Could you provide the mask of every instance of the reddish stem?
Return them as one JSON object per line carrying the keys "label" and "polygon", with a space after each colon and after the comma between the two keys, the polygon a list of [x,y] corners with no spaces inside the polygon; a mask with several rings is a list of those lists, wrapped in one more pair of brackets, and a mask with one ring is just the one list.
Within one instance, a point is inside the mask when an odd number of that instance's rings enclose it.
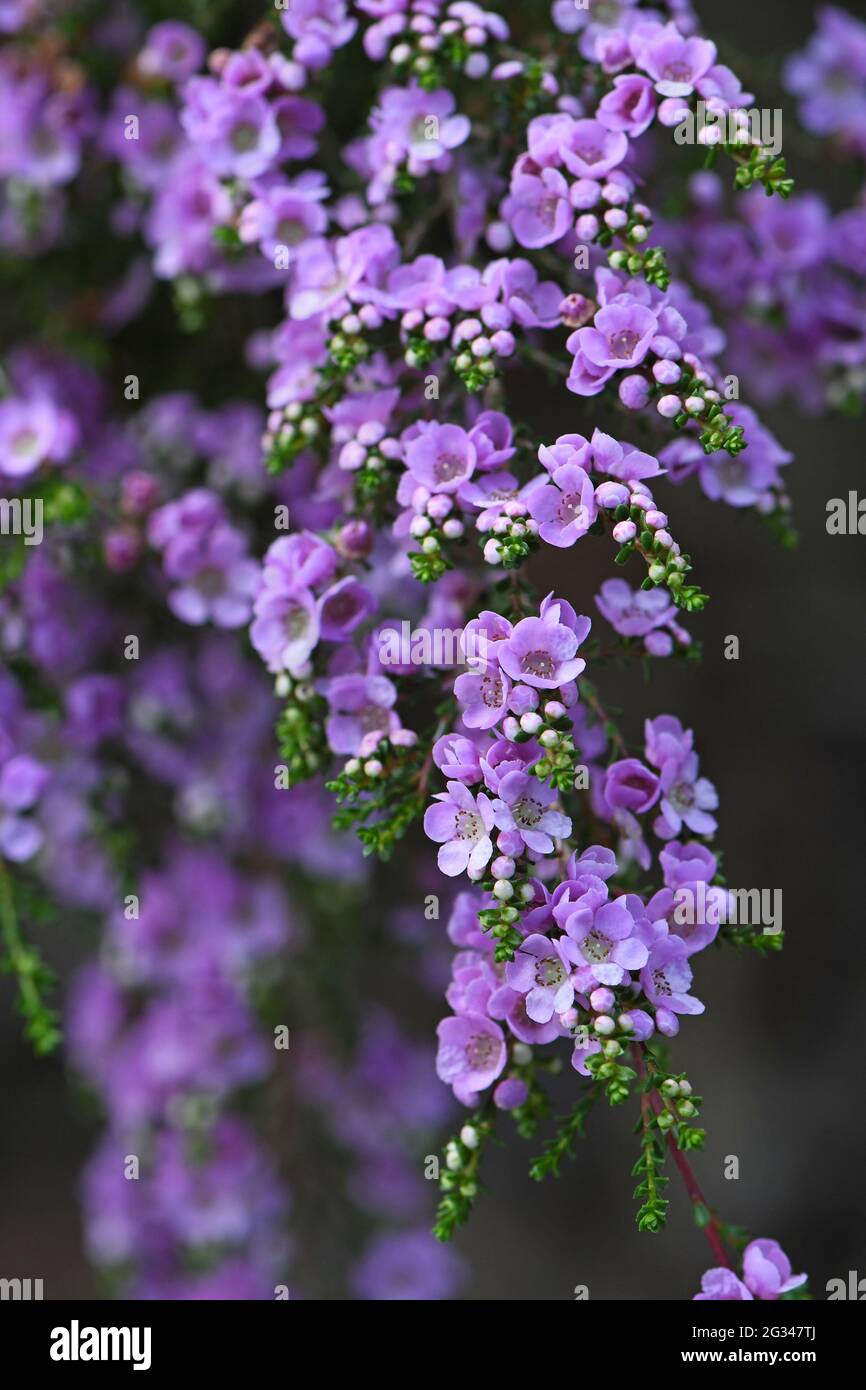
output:
{"label": "reddish stem", "polygon": [[[702,1227],[718,1264],[727,1269],[732,1269],[717,1218],[705,1198],[692,1168],[685,1155],[678,1147],[673,1133],[668,1131],[666,1135],[667,1143],[693,1206],[701,1205],[710,1217],[709,1222]],[[631,1051],[636,1068],[641,1078],[645,1077],[646,1071],[640,1045],[633,1042]],[[653,1090],[648,1093],[650,1103],[657,1116],[665,1109],[657,1092]],[[645,1092],[642,1098],[642,1109],[646,1096]]]}

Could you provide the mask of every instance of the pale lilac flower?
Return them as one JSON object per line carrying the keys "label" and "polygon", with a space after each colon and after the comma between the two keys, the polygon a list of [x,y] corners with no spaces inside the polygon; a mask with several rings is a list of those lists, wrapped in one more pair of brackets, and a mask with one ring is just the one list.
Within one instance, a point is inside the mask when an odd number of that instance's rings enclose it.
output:
{"label": "pale lilac flower", "polygon": [[656,105],[652,84],[648,79],[637,74],[617,76],[614,80],[613,89],[603,98],[598,107],[597,120],[609,130],[621,131],[633,139],[643,133],[650,125],[655,117]]}
{"label": "pale lilac flower", "polygon": [[657,91],[664,97],[684,97],[694,91],[696,84],[713,65],[716,59],[716,47],[712,42],[697,37],[685,38],[674,24],[670,23],[662,28],[647,42],[637,45],[636,60],[639,66],[653,78]]}
{"label": "pale lilac flower", "polygon": [[509,677],[540,689],[553,689],[576,679],[585,670],[586,662],[575,654],[590,630],[590,621],[584,617],[578,620],[579,626],[577,632],[559,621],[559,608],[554,608],[544,617],[523,619],[517,623],[509,637],[499,645],[497,653],[500,665]]}
{"label": "pale lilac flower", "polygon": [[467,117],[454,114],[456,102],[452,93],[446,90],[430,91],[422,88],[414,78],[408,86],[387,88],[381,95],[379,106],[373,109],[370,116],[373,160],[378,154],[392,166],[408,160],[419,172],[465,142],[472,128]]}
{"label": "pale lilac flower", "polygon": [[287,9],[281,10],[280,17],[283,27],[295,42],[293,53],[295,61],[314,70],[322,69],[329,64],[335,50],[346,45],[357,31],[357,20],[351,17],[345,0],[292,0]]}
{"label": "pale lilac flower", "polygon": [[714,786],[707,778],[699,776],[698,755],[691,751],[683,758],[671,758],[662,763],[660,775],[660,814],[653,827],[656,834],[665,839],[672,839],[679,835],[684,825],[696,835],[713,835],[717,828],[717,820],[708,813],[718,807],[718,796]]}
{"label": "pale lilac flower", "polygon": [[9,398],[0,402],[0,473],[10,477],[25,477],[33,473],[44,463],[62,463],[70,454],[78,438],[78,428],[73,417],[48,399],[35,397],[31,399]]}
{"label": "pale lilac flower", "polygon": [[255,601],[255,617],[250,629],[250,637],[253,645],[271,672],[278,674],[283,671],[293,674],[303,669],[320,639],[318,603],[310,590],[299,584],[293,588],[287,585],[279,589],[261,590]]}
{"label": "pale lilac flower", "polygon": [[512,771],[499,780],[497,797],[493,802],[496,828],[507,834],[513,832],[526,848],[534,853],[551,854],[554,849],[553,839],[565,839],[571,834],[571,819],[558,810],[550,808],[556,798],[556,791],[523,771]]}
{"label": "pale lilac flower", "polygon": [[655,940],[650,951],[649,958],[640,975],[641,984],[648,999],[657,1009],[674,1015],[681,1014],[696,1015],[704,1012],[704,1004],[688,993],[692,980],[692,972],[688,962],[688,947],[683,939],[674,935],[664,935]]}
{"label": "pale lilac flower", "polygon": [[539,534],[542,540],[556,547],[568,548],[585,535],[596,520],[597,510],[594,487],[588,474],[579,466],[567,464],[553,470],[551,484],[533,489],[529,496],[530,515],[540,523]]}
{"label": "pale lilac flower", "polygon": [[525,938],[511,962],[506,965],[506,979],[510,988],[526,997],[526,1012],[529,1018],[540,1024],[547,1024],[555,1014],[561,1014],[572,1006],[574,995],[572,975],[571,943],[567,938],[551,939],[538,933]]}
{"label": "pale lilac flower", "polygon": [[626,758],[613,763],[606,769],[603,793],[604,802],[611,811],[625,810],[638,815],[645,813],[657,802],[660,792],[660,779],[637,758]]}
{"label": "pale lilac flower", "polygon": [[351,575],[334,584],[323,593],[319,600],[319,622],[321,639],[338,643],[344,642],[355,629],[376,611],[377,604],[374,593]]}
{"label": "pale lilac flower", "polygon": [[502,1031],[496,1023],[484,1016],[471,1014],[447,1018],[438,1025],[439,1048],[436,1063],[437,1074],[442,1081],[451,1085],[458,1100],[467,1105],[474,1104],[477,1093],[488,1088],[503,1071],[507,1058],[507,1051]]}
{"label": "pale lilac flower", "polygon": [[537,248],[549,245],[561,239],[572,225],[573,214],[569,198],[569,187],[561,172],[552,168],[541,168],[537,174],[519,173],[512,181],[508,212],[509,220],[517,240],[521,245],[530,248]]}
{"label": "pale lilac flower", "polygon": [[623,983],[631,970],[638,970],[646,965],[649,954],[647,948],[636,934],[637,923],[624,898],[599,902],[600,892],[592,890],[582,896],[564,919],[565,932],[576,948],[572,958],[579,967],[575,979],[576,987],[585,993],[598,985],[614,986]]}
{"label": "pale lilac flower", "polygon": [[622,163],[628,151],[629,143],[627,136],[621,130],[610,130],[595,119],[582,119],[572,123],[561,147],[561,156],[569,170],[579,178],[599,179]]}
{"label": "pale lilac flower", "polygon": [[701,1293],[694,1295],[692,1301],[753,1301],[753,1296],[745,1284],[729,1269],[719,1267],[704,1272],[701,1281]]}
{"label": "pale lilac flower", "polygon": [[459,426],[451,424],[442,425],[435,422],[424,422],[419,428],[419,432],[406,446],[405,455],[407,467],[415,478],[432,492],[453,493],[472,476],[476,462],[475,447],[466,431]]}
{"label": "pale lilac flower", "polygon": [[433,747],[432,754],[434,763],[443,773],[447,779],[460,781],[469,787],[482,780],[479,749],[471,739],[456,733],[449,733],[438,739]]}
{"label": "pale lilac flower", "polygon": [[136,60],[137,68],[148,77],[158,77],[170,82],[177,83],[190,76],[200,67],[205,57],[206,47],[204,40],[194,29],[182,22],[171,20],[155,24],[148,32],[145,43]]}
{"label": "pale lilac flower", "polygon": [[330,707],[330,713],[325,725],[329,744],[335,753],[353,756],[359,753],[365,740],[376,735],[384,738],[400,729],[400,721],[393,709],[398,694],[392,682],[383,676],[344,675],[332,678],[324,684],[324,691]]}
{"label": "pale lilac flower", "polygon": [[743,1253],[743,1277],[748,1287],[756,1298],[764,1300],[775,1300],[806,1282],[807,1274],[792,1275],[791,1262],[778,1243],[773,1239],[760,1238],[750,1242]]}
{"label": "pale lilac flower", "polygon": [[496,725],[507,712],[511,683],[494,658],[486,662],[482,671],[475,673],[469,672],[461,674],[455,682],[454,691],[462,710],[462,719],[465,726],[471,729],[488,729]]}
{"label": "pale lilac flower", "polygon": [[424,829],[429,838],[440,845],[438,860],[440,870],[450,878],[468,870],[470,876],[479,877],[494,853],[490,833],[494,826],[494,812],[489,798],[482,792],[476,798],[462,782],[452,781],[447,784],[447,792],[436,794],[435,803],[427,808],[424,819]]}
{"label": "pale lilac flower", "polygon": [[658,330],[658,317],[652,310],[637,302],[627,303],[607,304],[598,311],[591,327],[579,329],[574,336],[577,346],[589,363],[598,368],[618,370],[635,367],[643,361]]}

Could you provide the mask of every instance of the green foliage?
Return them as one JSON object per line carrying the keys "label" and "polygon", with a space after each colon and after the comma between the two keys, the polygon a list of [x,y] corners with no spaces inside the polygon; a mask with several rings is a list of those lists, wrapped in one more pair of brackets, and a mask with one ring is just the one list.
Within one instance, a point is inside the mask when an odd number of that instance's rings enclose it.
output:
{"label": "green foliage", "polygon": [[561,1162],[566,1158],[574,1159],[574,1139],[585,1137],[588,1115],[598,1096],[598,1090],[594,1086],[586,1089],[583,1095],[569,1115],[561,1118],[558,1122],[555,1136],[546,1143],[541,1154],[532,1161],[529,1172],[531,1178],[536,1181],[541,1181],[550,1176],[559,1178]]}
{"label": "green foliage", "polygon": [[642,1201],[636,1216],[638,1230],[642,1232],[658,1233],[666,1224],[669,1201],[661,1195],[670,1180],[662,1173],[666,1156],[664,1142],[651,1122],[642,1126],[641,1155],[631,1172],[633,1176],[640,1178],[633,1192],[634,1198]]}
{"label": "green foliage", "polygon": [[[331,821],[336,830],[354,829],[366,855],[374,855],[384,862],[391,858],[398,843],[424,811],[425,795],[419,782],[424,758],[420,740],[412,749],[396,749],[386,740],[382,740],[374,754],[363,763],[355,758],[339,776],[327,783],[327,789],[335,794],[339,808]],[[381,765],[381,772],[371,776],[366,770],[372,765]]]}
{"label": "green foliage", "polygon": [[478,1182],[478,1169],[487,1144],[493,1136],[495,1122],[481,1110],[473,1116],[463,1128],[461,1135],[468,1129],[474,1132],[477,1141],[473,1147],[466,1144],[460,1134],[451,1139],[445,1147],[440,1179],[441,1198],[433,1231],[434,1237],[443,1242],[451,1241],[457,1228],[468,1221],[477,1197],[482,1190]]}
{"label": "green foliage", "polygon": [[61,1040],[58,1012],[46,1002],[46,996],[55,984],[55,975],[43,962],[37,950],[24,939],[19,923],[19,915],[35,925],[45,925],[55,920],[55,909],[36,884],[21,877],[14,882],[4,861],[0,858],[0,929],[2,933],[3,955],[0,959],[0,971],[14,977],[17,985],[17,1010],[25,1021],[25,1035],[37,1055],[44,1056],[55,1050]]}

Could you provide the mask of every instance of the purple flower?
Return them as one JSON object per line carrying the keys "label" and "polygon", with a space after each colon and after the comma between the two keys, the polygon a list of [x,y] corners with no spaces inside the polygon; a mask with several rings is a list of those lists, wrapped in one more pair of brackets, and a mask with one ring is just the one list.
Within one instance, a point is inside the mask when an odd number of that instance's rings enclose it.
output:
{"label": "purple flower", "polygon": [[502,297],[509,313],[525,328],[552,328],[558,326],[561,320],[562,291],[556,283],[551,281],[539,281],[535,268],[525,259],[519,258],[509,261],[505,266],[502,283]]}
{"label": "purple flower", "polygon": [[434,422],[425,422],[420,425],[418,434],[407,444],[405,454],[407,467],[418,482],[436,493],[455,493],[473,474],[477,457],[475,447],[466,431],[459,426],[451,424],[441,425]]}
{"label": "purple flower", "polygon": [[483,1015],[469,1014],[446,1018],[438,1026],[439,1047],[436,1062],[436,1070],[440,1080],[451,1085],[458,1100],[467,1105],[474,1104],[477,1093],[488,1088],[503,1071],[507,1058],[507,1051],[502,1031],[496,1023]]}
{"label": "purple flower", "polygon": [[624,810],[639,815],[649,810],[657,801],[660,791],[660,782],[658,777],[638,759],[626,758],[611,764],[606,771],[603,792],[604,802],[611,811]]}
{"label": "purple flower", "polygon": [[[576,976],[576,985],[583,992],[592,989],[595,984],[611,986],[622,984],[630,970],[639,970],[647,963],[648,949],[636,936],[636,921],[623,897],[610,901],[600,901],[600,890],[592,889],[583,895],[564,919],[565,932],[575,944],[574,960],[581,966]],[[560,909],[560,918],[566,909]]]}
{"label": "purple flower", "polygon": [[293,589],[287,586],[280,589],[263,589],[255,600],[255,618],[250,629],[250,637],[253,645],[268,667],[275,674],[286,671],[294,675],[303,669],[319,640],[319,606],[311,591],[299,585]]}
{"label": "purple flower", "polygon": [[530,1046],[547,1044],[562,1035],[558,1018],[553,1014],[548,1021],[541,1023],[531,1018],[527,1011],[527,994],[520,992],[505,983],[492,993],[488,1002],[487,1011],[492,1018],[504,1020],[513,1036]]}
{"label": "purple flower", "polygon": [[264,255],[273,262],[279,247],[293,248],[308,238],[318,236],[327,230],[328,216],[319,199],[326,196],[327,190],[321,183],[306,189],[302,186],[279,186],[265,190],[242,210],[238,225],[238,235],[245,244],[258,243]]}
{"label": "purple flower", "polygon": [[790,1261],[776,1240],[761,1238],[751,1241],[743,1253],[743,1281],[730,1270],[720,1267],[705,1271],[701,1283],[702,1292],[694,1296],[693,1301],[750,1301],[755,1298],[766,1301],[774,1301],[806,1282],[807,1274],[792,1276]]}
{"label": "purple flower", "polygon": [[190,76],[200,67],[205,56],[206,48],[204,41],[196,31],[182,22],[169,20],[154,25],[148,32],[144,46],[138,55],[136,62],[139,71],[149,77],[157,77],[173,83],[177,83]]}
{"label": "purple flower", "polygon": [[534,853],[551,854],[554,849],[553,838],[564,839],[571,834],[571,820],[561,812],[550,808],[557,795],[554,790],[523,771],[512,771],[499,780],[497,797],[493,802],[496,828],[508,834],[515,831],[518,842]]}
{"label": "purple flower", "polygon": [[707,779],[698,775],[699,765],[697,754],[691,752],[681,758],[675,757],[663,762],[660,775],[661,798],[660,803],[660,814],[654,825],[654,833],[665,839],[671,839],[679,835],[684,825],[696,835],[714,835],[718,822],[708,813],[718,807],[718,795],[712,783]]}
{"label": "purple flower", "polygon": [[357,28],[357,21],[349,15],[346,0],[292,0],[287,10],[283,10],[280,16],[284,29],[295,41],[293,56],[295,61],[317,71],[329,64],[335,49],[342,47],[350,41]]}
{"label": "purple flower", "polygon": [[338,558],[332,546],[311,532],[304,531],[286,537],[282,537],[271,545],[266,553],[262,578],[263,588],[270,590],[293,590],[299,587],[314,588],[330,583],[336,573]]}
{"label": "purple flower", "polygon": [[200,150],[215,173],[243,179],[257,178],[273,165],[280,150],[281,138],[273,110],[263,96],[246,95],[236,89],[223,87],[209,78],[193,78],[185,87],[186,104],[181,113],[181,121],[192,143]]}
{"label": "purple flower", "polygon": [[687,993],[692,981],[692,971],[687,961],[688,947],[683,939],[674,935],[663,935],[655,940],[651,947],[648,961],[640,975],[641,984],[647,997],[656,1008],[672,1014],[700,1014],[704,1012],[704,1004]]}
{"label": "purple flower", "polygon": [[508,1078],[497,1085],[493,1094],[494,1102],[497,1108],[509,1111],[517,1109],[524,1105],[528,1097],[528,1087],[526,1083],[518,1078]]}
{"label": "purple flower", "polygon": [[567,464],[554,470],[552,474],[552,484],[534,488],[529,495],[529,510],[532,517],[540,523],[539,534],[543,541],[560,548],[568,548],[589,531],[597,516],[597,508],[593,484],[587,473],[579,466]]}
{"label": "purple flower", "polygon": [[644,77],[634,74],[618,76],[614,79],[613,90],[604,97],[598,107],[597,120],[610,130],[623,132],[633,140],[647,129],[655,117],[656,105],[652,83]]}
{"label": "purple flower", "polygon": [[374,164],[378,157],[394,167],[408,159],[411,172],[422,173],[426,167],[465,142],[472,128],[467,117],[454,114],[456,102],[452,93],[446,90],[430,91],[422,88],[414,78],[408,86],[387,88],[382,94],[379,106],[371,112],[370,125],[373,132],[371,154]]}
{"label": "purple flower", "polygon": [[322,594],[319,600],[319,613],[320,635],[322,639],[334,642],[344,642],[355,629],[376,611],[376,600],[371,590],[352,577],[347,577],[334,584]]}
{"label": "purple flower", "polygon": [[673,758],[683,759],[691,750],[693,742],[692,732],[683,729],[681,722],[675,716],[663,715],[653,720],[645,720],[645,750],[648,761],[656,768],[660,768],[669,760]]}
{"label": "purple flower", "polygon": [[845,145],[861,153],[866,149],[866,138],[863,133],[866,116],[866,28],[860,20],[835,6],[825,5],[818,12],[818,28],[804,50],[788,59],[783,74],[786,87],[801,98],[799,116],[806,128],[814,134],[839,136]]}
{"label": "purple flower", "polygon": [[633,590],[624,579],[609,579],[603,583],[595,601],[599,610],[617,632],[626,637],[644,637],[653,630],[663,626],[675,616],[677,609],[663,589],[657,588],[647,591]]}
{"label": "purple flower", "polygon": [[658,316],[644,305],[633,302],[608,304],[599,310],[591,327],[580,329],[569,340],[569,348],[576,340],[576,346],[593,368],[618,370],[635,367],[643,361],[658,330]]}
{"label": "purple flower", "polygon": [[695,840],[683,845],[678,840],[665,844],[659,854],[659,860],[663,870],[665,883],[668,887],[675,889],[686,884],[691,884],[699,882],[710,883],[716,872],[717,858],[708,847]]}
{"label": "purple flower", "polygon": [[453,1299],[463,1278],[463,1263],[455,1253],[434,1239],[427,1230],[385,1231],[375,1236],[352,1271],[351,1282],[354,1293],[359,1299],[381,1301],[435,1301]]}
{"label": "purple flower", "polygon": [[78,429],[72,416],[64,410],[58,408],[47,398],[20,399],[9,398],[0,402],[0,474],[16,478],[31,475],[45,462],[60,463],[67,459],[78,439]]}
{"label": "purple flower", "polygon": [[668,23],[647,41],[638,45],[637,64],[653,78],[657,92],[666,97],[683,97],[692,93],[697,82],[716,61],[716,47],[712,42],[697,37],[685,38],[673,23]]}
{"label": "purple flower", "polygon": [[587,618],[579,618],[577,631],[559,622],[559,606],[553,606],[544,617],[523,619],[517,623],[509,637],[498,646],[497,653],[501,667],[513,679],[540,689],[552,689],[575,680],[585,669],[586,661],[576,656],[577,650],[589,632],[591,624]]}
{"label": "purple flower", "polygon": [[526,997],[526,1012],[529,1018],[537,1023],[546,1024],[557,1014],[561,1014],[571,1007],[574,997],[570,943],[566,938],[553,939],[535,933],[523,941],[514,958],[506,967],[506,978],[510,988]]}
{"label": "purple flower", "polygon": [[565,140],[561,146],[561,156],[569,170],[579,178],[599,179],[621,164],[625,158],[629,147],[628,139],[622,131],[608,129],[597,120],[583,119],[574,122],[570,127]]}
{"label": "purple flower", "polygon": [[36,759],[26,754],[15,754],[0,766],[0,855],[14,862],[26,862],[42,847],[43,833],[37,823],[23,814],[33,809],[51,780],[50,770]]}
{"label": "purple flower", "polygon": [[561,172],[552,168],[541,168],[537,174],[520,173],[512,180],[509,210],[509,219],[517,241],[524,247],[537,248],[549,245],[561,239],[572,225],[573,213],[569,199],[569,187]]}
{"label": "purple flower", "polygon": [[447,784],[447,792],[436,794],[435,803],[427,808],[424,819],[424,829],[429,838],[441,846],[438,855],[438,864],[441,871],[450,878],[468,870],[471,877],[479,878],[494,853],[490,833],[494,826],[494,812],[489,798],[482,792],[476,798],[462,782],[452,781]]}
{"label": "purple flower", "polygon": [[482,672],[461,674],[455,682],[454,691],[462,709],[462,719],[465,726],[471,729],[488,729],[497,724],[506,713],[512,684],[500,668],[496,658],[487,660]]}
{"label": "purple flower", "polygon": [[365,740],[371,740],[373,736],[385,737],[400,729],[400,721],[393,708],[397,698],[397,692],[392,682],[383,676],[346,675],[333,678],[326,683],[324,691],[330,707],[326,728],[329,745],[335,753],[354,756],[360,752]]}
{"label": "purple flower", "polygon": [[473,741],[457,733],[450,733],[439,738],[433,746],[432,754],[434,763],[444,774],[447,779],[459,781],[468,786],[479,782],[482,777],[479,749]]}
{"label": "purple flower", "polygon": [[730,1270],[723,1267],[719,1267],[706,1271],[703,1275],[701,1281],[702,1292],[693,1296],[693,1301],[752,1301],[753,1296],[744,1283]]}
{"label": "purple flower", "polygon": [[743,1277],[748,1287],[756,1298],[763,1300],[775,1300],[806,1282],[807,1274],[792,1275],[792,1264],[776,1240],[760,1238],[751,1242],[746,1248],[743,1255]]}

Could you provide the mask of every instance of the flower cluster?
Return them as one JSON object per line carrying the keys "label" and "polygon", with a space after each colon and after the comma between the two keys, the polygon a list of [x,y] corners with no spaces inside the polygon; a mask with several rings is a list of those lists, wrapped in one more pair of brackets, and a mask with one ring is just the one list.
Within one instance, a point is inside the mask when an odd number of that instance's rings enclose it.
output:
{"label": "flower cluster", "polygon": [[[280,1157],[295,1187],[318,1167],[260,1136],[256,1100],[299,1104],[348,1170],[340,1189],[348,1223],[360,1216],[347,1290],[359,1298],[448,1298],[460,1287],[461,1263],[424,1234],[418,1145],[445,1120],[427,1048],[371,998],[398,945],[358,930],[358,902],[378,891],[364,855],[389,859],[406,838],[400,878],[441,887],[412,843],[422,824],[446,880],[469,880],[450,905],[436,950],[454,948],[435,1073],[472,1112],[444,1151],[437,1236],[466,1219],[487,1145],[509,1116],[527,1138],[548,1110],[545,1077],[569,1051],[575,1106],[531,1167],[535,1178],[558,1172],[595,1103],[637,1101],[639,1228],[664,1224],[663,1165],[671,1154],[718,1264],[697,1299],[778,1299],[802,1286],[773,1240],[749,1242],[740,1277],[725,1253],[739,1239],[699,1198],[686,1155],[703,1144],[700,1099],[683,1071],[671,1071],[667,1041],[704,1008],[692,991],[694,958],[714,943],[774,950],[781,940],[681,913],[683,898],[728,902],[716,845],[718,793],[701,770],[693,734],[673,714],[647,719],[641,744],[620,729],[603,690],[608,663],[701,652],[681,615],[700,615],[708,597],[691,581],[693,546],[673,527],[667,489],[694,479],[707,498],[764,515],[784,541],[791,536],[784,472],[793,457],[740,395],[740,376],[759,403],[787,394],[805,407],[852,406],[865,394],[863,203],[835,212],[821,197],[792,196],[785,163],[751,132],[747,93],[685,0],[555,0],[550,11],[473,0],[296,0],[272,9],[236,48],[220,43],[232,26],[213,13],[206,31],[135,0],[122,15],[66,5],[61,24],[38,0],[1,4],[0,275],[30,271],[0,369],[0,935],[29,1035],[42,1052],[59,1042],[49,971],[24,933],[47,920],[52,898],[75,920],[101,919],[102,949],[79,976],[68,1013],[75,1066],[100,1099],[108,1129],[84,1183],[89,1248],[132,1297],[271,1298],[286,1278]],[[785,71],[807,131],[863,154],[864,26],[831,8]],[[698,174],[671,136],[700,106],[727,125],[707,128]],[[287,1080],[271,1035],[290,1011],[301,1034],[298,1065]],[[592,603],[615,632],[610,651],[581,610]],[[590,570],[594,543],[617,567],[614,578]],[[732,204],[713,165],[733,164]],[[38,507],[39,541],[16,520]]]}

